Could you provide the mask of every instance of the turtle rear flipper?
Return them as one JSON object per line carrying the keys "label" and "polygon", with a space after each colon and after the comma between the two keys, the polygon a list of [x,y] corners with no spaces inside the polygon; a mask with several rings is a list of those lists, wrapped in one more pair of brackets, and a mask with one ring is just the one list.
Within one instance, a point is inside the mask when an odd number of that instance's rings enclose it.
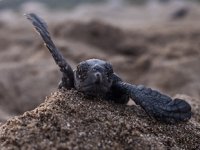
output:
{"label": "turtle rear flipper", "polygon": [[71,67],[66,61],[63,56],[60,52],[56,47],[52,40],[51,41],[50,33],[49,35],[47,24],[39,17],[35,14],[33,13],[29,13],[31,14],[25,14],[25,15],[29,21],[30,20],[36,30],[41,36],[44,41],[45,45],[49,50],[53,57],[56,63],[60,68],[60,70],[63,74],[62,80],[60,86],[59,84],[59,88],[64,87],[69,89],[73,87],[74,87],[74,78],[73,71]]}

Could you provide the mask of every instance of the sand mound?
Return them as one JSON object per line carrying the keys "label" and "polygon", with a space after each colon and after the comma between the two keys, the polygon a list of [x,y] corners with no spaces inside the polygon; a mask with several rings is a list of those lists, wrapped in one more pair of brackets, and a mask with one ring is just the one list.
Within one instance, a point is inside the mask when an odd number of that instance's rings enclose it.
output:
{"label": "sand mound", "polygon": [[[200,125],[197,118],[193,118],[189,122],[176,125],[168,125],[157,122],[148,117],[144,111],[138,106],[131,106],[119,105],[96,99],[87,99],[81,94],[73,90],[69,91],[61,90],[54,93],[49,97],[46,98],[45,102],[32,111],[28,111],[21,116],[13,118],[0,127],[0,139],[1,149],[134,149],[190,149],[200,149]],[[194,107],[194,113],[199,107]],[[189,103],[193,103],[192,99]]]}

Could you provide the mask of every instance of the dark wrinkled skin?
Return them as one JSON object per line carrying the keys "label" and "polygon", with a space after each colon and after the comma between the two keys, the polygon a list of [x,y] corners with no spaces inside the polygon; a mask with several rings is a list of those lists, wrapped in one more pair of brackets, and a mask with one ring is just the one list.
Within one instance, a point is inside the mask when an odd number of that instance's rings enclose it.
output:
{"label": "dark wrinkled skin", "polygon": [[51,39],[49,32],[48,32],[46,23],[40,18],[36,15],[31,13],[26,15],[27,19],[29,19],[43,39],[47,48],[48,48],[52,55],[56,63],[60,68],[63,75],[62,79],[59,85],[59,88],[65,88],[69,89],[74,88],[79,91],[87,95],[94,97],[99,97],[103,98],[107,100],[112,100],[117,103],[126,104],[129,100],[129,98],[133,99],[136,104],[141,106],[147,113],[149,115],[157,120],[167,123],[176,123],[188,121],[191,117],[191,107],[185,100],[177,99],[172,100],[171,98],[157,91],[147,88],[142,85],[138,86],[123,82],[113,71],[111,64],[103,60],[95,59],[90,59],[82,62],[78,64],[77,68],[73,71],[71,67],[65,60],[63,56],[56,47]]}

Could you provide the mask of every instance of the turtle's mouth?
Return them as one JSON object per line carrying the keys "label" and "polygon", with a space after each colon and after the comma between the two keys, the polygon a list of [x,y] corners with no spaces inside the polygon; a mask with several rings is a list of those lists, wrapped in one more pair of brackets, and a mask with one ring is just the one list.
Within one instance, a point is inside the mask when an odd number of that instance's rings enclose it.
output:
{"label": "turtle's mouth", "polygon": [[104,95],[109,91],[109,87],[106,86],[101,84],[90,84],[88,85],[82,86],[80,89],[80,91],[86,94],[86,95],[95,96],[99,96]]}

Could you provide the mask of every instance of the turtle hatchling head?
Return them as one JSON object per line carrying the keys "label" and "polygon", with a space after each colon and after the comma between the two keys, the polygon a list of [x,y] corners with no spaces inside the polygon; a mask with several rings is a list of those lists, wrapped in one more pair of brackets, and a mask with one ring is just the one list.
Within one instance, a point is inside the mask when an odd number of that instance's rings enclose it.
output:
{"label": "turtle hatchling head", "polygon": [[91,59],[84,61],[79,64],[74,72],[75,80],[75,87],[77,90],[82,92],[86,94],[86,95],[95,96],[102,96],[106,94],[110,89],[113,81],[112,77],[113,73],[113,69],[110,63],[107,62],[102,60],[96,59]]}

